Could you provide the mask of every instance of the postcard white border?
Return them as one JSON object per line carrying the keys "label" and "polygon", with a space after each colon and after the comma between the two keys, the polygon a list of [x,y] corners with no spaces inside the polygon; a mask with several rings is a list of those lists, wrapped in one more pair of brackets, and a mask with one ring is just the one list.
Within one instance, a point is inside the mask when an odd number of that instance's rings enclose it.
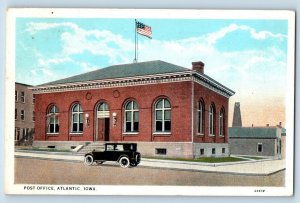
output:
{"label": "postcard white border", "polygon": [[[154,9],[70,9],[26,8],[22,9],[10,8],[7,13],[6,59],[5,80],[5,144],[5,194],[55,194],[60,195],[64,194],[81,195],[170,195],[199,196],[203,195],[210,196],[290,196],[293,194],[294,164],[294,104],[295,50],[295,14],[293,11],[281,10],[218,10]],[[119,186],[95,185],[97,192],[83,191],[54,191],[36,190],[31,192],[23,190],[24,184],[14,184],[14,113],[13,109],[14,103],[14,97],[12,89],[14,89],[15,79],[15,21],[17,17],[58,18],[96,18],[153,18],[202,19],[277,19],[288,20],[288,61],[286,103],[286,128],[288,129],[286,139],[286,187],[214,187],[192,186]],[[266,191],[263,193],[257,193],[253,190],[262,188]],[[82,184],[77,187],[84,187]]]}

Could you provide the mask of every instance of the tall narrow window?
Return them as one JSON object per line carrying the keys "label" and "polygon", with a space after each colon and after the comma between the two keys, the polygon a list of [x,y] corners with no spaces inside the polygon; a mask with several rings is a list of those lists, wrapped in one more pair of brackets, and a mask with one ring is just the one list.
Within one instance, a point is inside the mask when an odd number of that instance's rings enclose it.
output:
{"label": "tall narrow window", "polygon": [[17,120],[18,116],[18,111],[16,107],[15,109],[15,120]]}
{"label": "tall narrow window", "polygon": [[198,103],[197,116],[198,121],[197,126],[197,132],[201,134],[204,134],[204,111],[205,113],[204,109],[204,105],[202,101],[201,101]]}
{"label": "tall narrow window", "polygon": [[225,135],[224,130],[224,109],[222,108],[219,115],[219,134],[220,136],[224,136]]}
{"label": "tall narrow window", "polygon": [[171,130],[171,107],[170,103],[167,99],[163,98],[164,99],[159,99],[155,104],[155,131],[158,132],[170,132]]}
{"label": "tall narrow window", "polygon": [[35,111],[33,111],[32,114],[32,121],[35,122]]}
{"label": "tall narrow window", "polygon": [[214,135],[214,125],[215,127],[214,123],[215,125],[214,121],[215,123],[214,114],[215,112],[214,107],[212,104],[209,109],[209,133],[210,135]]}
{"label": "tall narrow window", "polygon": [[25,92],[22,91],[21,94],[21,98],[20,96],[21,102],[25,103]]}
{"label": "tall narrow window", "polygon": [[139,111],[137,103],[134,101],[128,101],[125,106],[125,132],[138,132],[139,130]]}
{"label": "tall narrow window", "polygon": [[32,101],[34,105],[35,103],[35,94],[33,94],[33,96]]}
{"label": "tall narrow window", "polygon": [[[58,108],[54,105],[49,109],[49,111],[47,115],[49,124],[48,125],[48,133],[58,133],[59,131],[59,120],[58,116],[59,112]],[[33,119],[35,119],[35,112],[33,112]]]}
{"label": "tall narrow window", "polygon": [[15,102],[18,102],[18,91],[15,91]]}
{"label": "tall narrow window", "polygon": [[25,111],[23,110],[21,110],[21,115],[20,116],[22,121],[26,120],[25,119]]}
{"label": "tall narrow window", "polygon": [[83,112],[82,108],[80,104],[75,104],[74,106],[73,104],[72,111],[72,132],[77,133],[81,133],[83,130]]}
{"label": "tall narrow window", "polygon": [[20,128],[17,128],[16,126],[15,131],[15,139],[17,142],[20,138]]}

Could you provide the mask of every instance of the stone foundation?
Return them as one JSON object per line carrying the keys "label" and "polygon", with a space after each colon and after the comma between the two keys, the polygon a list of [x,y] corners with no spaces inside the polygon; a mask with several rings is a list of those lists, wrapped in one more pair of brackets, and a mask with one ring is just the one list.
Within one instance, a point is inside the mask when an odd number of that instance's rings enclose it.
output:
{"label": "stone foundation", "polygon": [[[202,143],[180,142],[133,142],[137,144],[137,150],[141,153],[143,157],[156,157],[185,158],[189,158],[210,157],[225,157],[230,155],[229,150],[229,145],[226,143]],[[74,148],[79,145],[86,146],[92,142],[74,141],[34,141],[33,147],[44,148],[48,148],[63,149],[65,150]],[[96,142],[100,144],[105,142]]]}

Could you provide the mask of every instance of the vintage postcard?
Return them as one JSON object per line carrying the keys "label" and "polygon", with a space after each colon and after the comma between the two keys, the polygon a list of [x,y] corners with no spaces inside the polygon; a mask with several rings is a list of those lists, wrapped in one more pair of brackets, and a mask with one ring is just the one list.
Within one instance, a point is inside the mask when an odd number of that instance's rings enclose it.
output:
{"label": "vintage postcard", "polygon": [[276,10],[268,11],[246,10],[149,10],[127,9],[12,9],[7,10],[7,46],[5,128],[5,194],[137,195],[240,196],[293,196],[294,92],[295,15],[293,11]]}

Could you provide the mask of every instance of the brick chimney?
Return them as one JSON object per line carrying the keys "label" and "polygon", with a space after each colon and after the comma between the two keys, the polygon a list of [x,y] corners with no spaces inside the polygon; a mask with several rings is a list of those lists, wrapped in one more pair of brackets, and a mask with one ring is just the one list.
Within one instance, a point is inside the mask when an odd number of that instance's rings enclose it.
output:
{"label": "brick chimney", "polygon": [[193,70],[199,73],[204,73],[204,68],[205,64],[201,61],[197,61],[199,62],[192,62],[192,70]]}

